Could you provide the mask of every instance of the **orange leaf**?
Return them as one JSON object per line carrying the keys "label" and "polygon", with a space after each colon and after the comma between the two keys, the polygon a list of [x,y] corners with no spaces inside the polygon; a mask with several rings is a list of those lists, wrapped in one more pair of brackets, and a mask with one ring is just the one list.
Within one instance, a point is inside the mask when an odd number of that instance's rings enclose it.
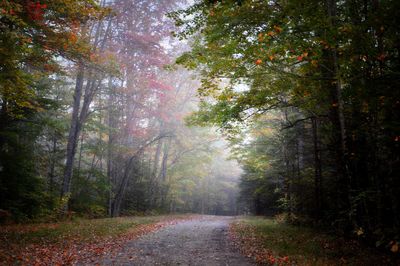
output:
{"label": "orange leaf", "polygon": [[391,250],[391,252],[396,253],[398,252],[399,248],[397,241],[396,243],[392,245]]}
{"label": "orange leaf", "polygon": [[311,63],[313,66],[317,66],[318,65],[318,61],[316,60],[312,60]]}
{"label": "orange leaf", "polygon": [[273,27],[276,32],[278,33],[282,32],[282,28],[280,27],[275,25],[274,27]]}
{"label": "orange leaf", "polygon": [[271,37],[275,35],[276,33],[272,31],[270,31],[266,34]]}

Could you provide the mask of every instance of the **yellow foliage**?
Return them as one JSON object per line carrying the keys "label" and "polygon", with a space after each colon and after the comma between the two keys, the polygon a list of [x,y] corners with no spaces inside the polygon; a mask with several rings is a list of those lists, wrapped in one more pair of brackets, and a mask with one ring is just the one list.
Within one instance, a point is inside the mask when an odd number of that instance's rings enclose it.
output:
{"label": "yellow foliage", "polygon": [[315,67],[318,66],[318,61],[316,60],[311,60],[312,67],[313,66]]}

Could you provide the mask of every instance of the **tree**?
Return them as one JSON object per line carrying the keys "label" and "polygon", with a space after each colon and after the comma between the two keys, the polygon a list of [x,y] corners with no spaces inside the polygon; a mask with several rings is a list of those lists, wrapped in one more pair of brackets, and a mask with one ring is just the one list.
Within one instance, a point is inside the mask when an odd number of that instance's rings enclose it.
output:
{"label": "tree", "polygon": [[[283,162],[271,168],[277,170],[286,169],[280,178],[283,200],[289,204],[285,209],[331,225],[341,231],[352,232],[361,227],[371,240],[394,236],[399,215],[397,207],[399,184],[393,179],[391,171],[378,170],[384,164],[386,169],[397,169],[398,157],[394,151],[397,146],[396,133],[389,134],[383,129],[389,126],[395,133],[400,129],[396,123],[399,113],[395,103],[399,96],[392,88],[398,84],[393,75],[397,72],[398,47],[393,44],[396,39],[398,18],[392,15],[398,4],[392,1],[379,2],[347,1],[312,1],[201,1],[190,7],[170,14],[180,28],[176,35],[180,38],[195,37],[192,48],[176,61],[190,68],[198,69],[202,75],[202,86],[198,92],[203,98],[199,112],[191,118],[193,123],[218,125],[232,136],[243,130],[251,119],[257,123],[266,113],[276,109],[284,115],[280,118],[283,130],[280,143],[269,146],[279,147],[277,157]],[[298,190],[315,194],[310,197],[318,200],[318,204],[310,204]],[[248,182],[255,171],[248,166],[243,181]],[[314,155],[311,161],[304,163],[304,155],[307,150]],[[274,180],[269,174],[263,174],[261,180],[266,178]],[[265,158],[260,161],[273,162],[275,158]],[[262,185],[256,180],[252,182],[255,188]],[[267,195],[272,188],[259,193]],[[249,164],[257,165],[257,160]]]}
{"label": "tree", "polygon": [[80,60],[87,57],[87,42],[75,33],[77,25],[98,19],[106,13],[93,1],[47,1],[43,2],[21,1],[1,1],[0,6],[1,13],[0,18],[0,100],[1,104],[0,115],[0,148],[2,156],[1,163],[2,203],[1,208],[11,209],[17,218],[33,217],[42,211],[46,198],[43,194],[43,182],[34,163],[37,156],[35,145],[40,138],[47,122],[42,115],[48,111],[54,111],[57,105],[57,100],[51,97],[55,94],[50,91],[51,84],[55,84],[51,75],[56,75],[63,72],[63,62]]}

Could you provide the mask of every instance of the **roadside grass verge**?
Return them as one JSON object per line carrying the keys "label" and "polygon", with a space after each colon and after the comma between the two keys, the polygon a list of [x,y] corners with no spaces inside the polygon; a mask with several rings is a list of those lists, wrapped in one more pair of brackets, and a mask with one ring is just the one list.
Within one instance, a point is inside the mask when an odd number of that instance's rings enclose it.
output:
{"label": "roadside grass verge", "polygon": [[245,255],[254,259],[258,264],[273,265],[400,265],[400,259],[383,253],[362,245],[358,241],[343,238],[325,233],[311,228],[296,226],[278,222],[272,219],[260,217],[242,217],[232,224],[230,230],[230,234],[233,241]]}
{"label": "roadside grass verge", "polygon": [[163,216],[152,216],[148,217],[123,217],[113,218],[95,219],[91,220],[78,218],[72,221],[61,222],[57,223],[33,224],[26,225],[22,224],[4,226],[0,226],[0,231],[3,242],[6,242],[20,245],[24,245],[34,243],[55,243],[64,241],[70,239],[77,239],[83,241],[89,241],[99,237],[112,236],[116,236],[125,232],[139,225],[153,223],[162,220]]}
{"label": "roadside grass verge", "polygon": [[58,264],[72,264],[77,261],[94,262],[93,258],[109,253],[115,252],[124,242],[135,238],[143,234],[156,230],[168,224],[184,219],[189,219],[191,215],[167,215],[162,216],[126,217],[98,219],[77,219],[72,221],[56,223],[0,226],[0,265],[21,264],[39,265],[48,264],[56,265]]}

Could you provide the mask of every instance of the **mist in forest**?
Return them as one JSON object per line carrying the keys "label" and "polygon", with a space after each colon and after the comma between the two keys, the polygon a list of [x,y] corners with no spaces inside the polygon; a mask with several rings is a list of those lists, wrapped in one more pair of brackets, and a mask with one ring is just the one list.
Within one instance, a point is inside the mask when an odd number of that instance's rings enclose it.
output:
{"label": "mist in forest", "polygon": [[[186,6],[186,1],[158,1],[104,0],[95,5],[88,1],[81,1],[74,4],[61,1],[18,8],[18,2],[14,8],[23,16],[28,16],[29,25],[15,23],[16,41],[27,47],[27,52],[20,60],[23,70],[31,74],[21,76],[11,70],[2,92],[1,123],[1,208],[11,213],[16,220],[30,219],[48,214],[57,215],[68,211],[91,217],[128,215],[149,213],[188,212],[215,214],[236,214],[238,166],[227,157],[227,144],[222,142],[222,137],[215,129],[186,126],[185,118],[198,108],[197,89],[200,83],[194,71],[187,70],[174,64],[177,56],[189,49],[189,42],[176,39],[170,34],[175,28],[173,20],[167,17],[168,13]],[[11,55],[18,48],[11,46],[8,51]],[[5,93],[13,90],[20,91],[15,95]],[[21,82],[10,83],[13,78]]]}
{"label": "mist in forest", "polygon": [[[358,254],[357,264],[377,264],[391,260],[376,258],[377,263],[364,254],[374,255],[363,244],[398,257],[400,228],[400,123],[400,45],[400,1],[353,1],[171,0],[1,0],[0,5],[0,234],[0,261],[7,259],[10,265],[50,260],[43,264],[73,264],[74,254],[84,254],[79,248],[87,230],[98,245],[109,241],[111,235],[129,239],[182,219],[188,220],[186,230],[196,231],[186,243],[195,244],[206,260],[224,258],[225,243],[237,240],[250,252],[246,256],[268,264],[310,264],[334,258],[331,264],[356,262],[344,254]],[[185,254],[181,259],[192,264],[192,248],[178,250]],[[340,241],[333,244],[321,229],[340,236]],[[225,217],[242,214],[263,215],[271,218]],[[55,235],[59,236],[59,250],[48,244]],[[8,223],[48,223],[19,227]],[[180,241],[182,232],[177,224],[174,238]],[[305,225],[319,229],[310,231],[292,225]],[[320,247],[305,261],[311,247]],[[91,252],[106,254],[102,249],[90,247]],[[219,215],[211,218],[187,213]],[[58,256],[41,256],[49,250]],[[282,251],[282,243],[294,246]],[[298,252],[298,256],[286,254],[289,250]],[[70,253],[62,249],[67,246],[75,250]],[[45,243],[45,248],[30,242]],[[254,252],[260,243],[262,252]],[[196,230],[201,227],[203,239]]]}

